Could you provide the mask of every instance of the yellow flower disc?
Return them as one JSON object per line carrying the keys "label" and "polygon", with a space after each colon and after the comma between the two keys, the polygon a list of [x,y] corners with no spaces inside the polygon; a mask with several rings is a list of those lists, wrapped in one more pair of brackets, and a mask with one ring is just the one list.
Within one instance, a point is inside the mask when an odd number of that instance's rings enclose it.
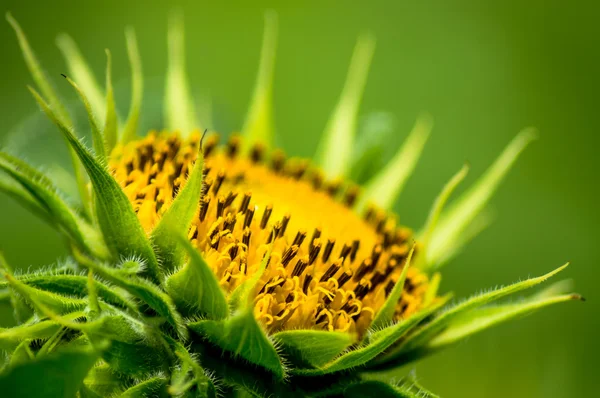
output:
{"label": "yellow flower disc", "polygon": [[[240,153],[240,139],[234,136],[224,147],[218,147],[214,136],[207,139],[203,149],[205,157],[203,190],[197,213],[188,236],[202,254],[226,292],[231,292],[256,272],[270,245],[272,249],[270,260],[256,291],[254,312],[257,319],[271,332],[287,329],[319,329],[363,335],[398,280],[413,242],[410,230],[397,226],[395,220],[383,212],[370,208],[362,218],[352,208],[358,193],[357,187],[337,181],[325,182],[320,171],[310,169],[308,161],[297,159],[286,159],[282,152],[274,151],[267,162],[264,151],[257,145],[246,157]],[[150,133],[147,137],[114,149],[109,167],[132,204],[145,231],[149,234],[183,185],[196,157],[201,136],[197,132],[184,142],[177,134]],[[427,276],[412,266],[408,271],[403,293],[396,307],[395,319],[406,318],[420,309],[428,283]]]}

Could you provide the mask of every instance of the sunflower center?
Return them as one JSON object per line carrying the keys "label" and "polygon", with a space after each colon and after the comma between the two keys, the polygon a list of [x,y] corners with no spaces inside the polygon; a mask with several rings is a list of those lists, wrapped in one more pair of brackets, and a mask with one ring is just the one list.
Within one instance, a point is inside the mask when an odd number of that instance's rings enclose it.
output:
{"label": "sunflower center", "polygon": [[[230,292],[256,272],[267,250],[272,247],[270,260],[257,288],[254,314],[270,332],[286,329],[320,329],[363,334],[400,277],[412,242],[410,230],[397,226],[394,218],[374,209],[368,209],[362,218],[352,208],[358,193],[357,187],[337,181],[325,181],[319,171],[311,169],[307,161],[300,159],[287,159],[281,151],[274,151],[267,161],[262,147],[254,147],[247,157],[239,153],[240,139],[234,136],[224,147],[219,147],[214,136],[204,143],[204,186],[197,213],[188,235],[212,269],[224,290]],[[201,135],[195,134],[184,141],[174,134],[151,133],[145,138],[115,149],[111,157],[110,167],[132,204],[144,229],[149,234],[185,182],[196,156]],[[397,319],[409,316],[421,308],[428,283],[426,275],[411,267],[408,271],[403,293],[394,313]]]}

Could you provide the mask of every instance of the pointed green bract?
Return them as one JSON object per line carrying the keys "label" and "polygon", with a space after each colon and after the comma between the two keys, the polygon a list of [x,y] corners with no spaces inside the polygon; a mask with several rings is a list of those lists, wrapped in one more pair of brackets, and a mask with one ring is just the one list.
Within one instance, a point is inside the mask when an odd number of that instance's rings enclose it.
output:
{"label": "pointed green bract", "polygon": [[494,163],[478,181],[442,214],[435,232],[432,237],[426,252],[427,264],[435,264],[447,252],[453,250],[456,243],[465,229],[483,209],[500,183],[520,154],[536,136],[535,130],[527,129],[518,134]]}
{"label": "pointed green bract", "polygon": [[42,220],[48,223],[50,226],[55,227],[54,219],[42,205],[38,202],[36,198],[24,188],[16,181],[3,173],[0,173],[0,191],[12,198],[20,205],[24,207]]}
{"label": "pointed green bract", "polygon": [[406,182],[412,173],[418,161],[432,129],[433,123],[430,116],[423,114],[417,120],[413,129],[406,140],[386,166],[370,179],[366,184],[360,200],[357,206],[358,210],[362,210],[368,203],[373,203],[382,208],[388,210],[392,208],[400,194]]}
{"label": "pointed green bract", "polygon": [[80,390],[81,397],[100,398],[115,395],[122,391],[122,380],[114,377],[114,374],[107,363],[101,363],[92,368],[84,380],[84,384]]}
{"label": "pointed green bract", "polygon": [[[27,66],[32,76],[35,83],[42,93],[47,99],[61,121],[68,125],[72,123],[71,119],[66,109],[60,100],[57,94],[43,70],[18,22],[14,19],[10,13],[6,13],[6,19],[13,28],[15,32]],[[73,150],[69,146],[69,151],[76,177],[78,188],[82,203],[87,204],[90,198],[89,193],[86,186],[87,182],[83,171],[82,166]]]}
{"label": "pointed green bract", "polygon": [[19,183],[33,197],[35,201],[63,230],[69,236],[83,249],[92,251],[99,256],[107,256],[106,248],[103,246],[102,239],[92,227],[83,219],[61,198],[56,187],[52,183],[46,176],[31,166],[17,158],[6,153],[0,152],[0,169],[7,173]]}
{"label": "pointed green bract", "polygon": [[244,144],[247,148],[258,143],[265,145],[269,148],[272,146],[274,138],[273,91],[273,77],[276,49],[278,24],[277,15],[274,11],[270,11],[265,14],[265,27],[262,46],[260,62],[257,80],[247,116],[243,126],[242,131],[245,136]]}
{"label": "pointed green bract", "polygon": [[164,108],[165,128],[171,131],[178,131],[185,138],[195,129],[200,129],[203,127],[198,124],[195,108],[195,104],[189,87],[185,64],[185,48],[183,19],[182,14],[178,13],[172,15],[169,22],[168,37],[168,48],[169,52],[166,85],[166,94],[164,102]]}
{"label": "pointed green bract", "polygon": [[76,137],[73,132],[58,119],[48,105],[39,95],[36,91],[30,88],[35,98],[46,114],[57,126],[80,158],[89,175],[96,197],[95,209],[99,224],[106,242],[115,259],[130,256],[139,256],[145,260],[149,277],[158,280],[158,265],[153,251],[150,244],[128,199],[118,184],[102,165],[98,163],[90,153]]}
{"label": "pointed green bract", "polygon": [[319,144],[316,156],[316,162],[322,169],[328,179],[345,177],[350,170],[352,152],[355,140],[358,111],[375,47],[375,38],[368,33],[360,37],[355,47],[347,77],[340,99],[329,120],[327,126]]}
{"label": "pointed green bract", "polygon": [[[165,340],[167,341],[174,353],[181,361],[180,372],[173,372],[169,389],[169,394],[177,396],[184,394],[193,387],[197,387],[195,393],[197,397],[204,398],[212,398],[216,396],[216,391],[212,379],[208,376],[204,370],[197,362],[193,355],[180,343],[165,335]],[[187,375],[191,375],[191,378]]]}
{"label": "pointed green bract", "polygon": [[371,112],[361,118],[356,140],[354,144],[351,159],[351,169],[348,175],[349,179],[357,184],[362,185],[378,172],[378,170],[385,166],[388,155],[391,155],[390,147],[389,143],[394,140],[395,126],[395,120],[394,116],[387,112]]}
{"label": "pointed green bract", "polygon": [[190,315],[199,313],[206,316],[210,319],[224,319],[228,314],[228,306],[223,292],[214,274],[206,262],[198,252],[196,248],[183,236],[175,234],[173,236],[180,241],[177,243],[186,251],[189,257],[189,261],[179,270],[168,278],[165,284],[165,288],[178,306],[184,313]]}
{"label": "pointed green bract", "polygon": [[112,150],[117,144],[119,135],[118,128],[118,120],[112,82],[112,59],[110,51],[106,49],[107,62],[106,71],[106,109],[105,122],[103,132],[103,136],[106,147],[106,153],[110,154]]}
{"label": "pointed green bract", "polygon": [[[88,278],[80,275],[59,274],[55,275],[46,275],[34,273],[15,276],[19,281],[31,287],[47,291],[58,294],[79,296],[83,298],[88,292]],[[94,281],[95,288],[100,298],[106,302],[124,309],[128,308],[133,309],[134,307],[129,298],[122,293],[116,291],[114,287],[108,286],[98,281]],[[0,282],[0,288],[8,284],[8,282]]]}
{"label": "pointed green bract", "polygon": [[353,336],[345,332],[334,332],[318,330],[288,330],[279,332],[274,334],[273,338],[277,343],[281,344],[282,353],[286,358],[297,366],[303,366],[320,367],[326,364],[339,355],[353,343]]}
{"label": "pointed green bract", "polygon": [[27,363],[35,358],[34,354],[29,347],[31,340],[25,340],[21,342],[13,352],[11,357],[9,366],[13,367],[19,365],[23,363]]}
{"label": "pointed green bract", "polygon": [[86,300],[75,298],[65,296],[30,287],[22,283],[9,274],[6,274],[5,277],[12,288],[16,290],[25,300],[31,304],[35,310],[38,304],[43,305],[58,314],[65,314],[70,312],[83,310],[87,305]]}
{"label": "pointed green bract", "polygon": [[251,310],[253,307],[253,301],[254,297],[253,294],[256,290],[257,284],[262,276],[270,260],[274,239],[273,239],[266,252],[261,262],[259,269],[253,274],[252,278],[248,279],[235,288],[229,295],[228,300],[228,304],[232,310]]}
{"label": "pointed green bract", "polygon": [[395,284],[393,290],[387,298],[384,304],[376,315],[370,326],[373,329],[378,329],[387,326],[392,323],[397,305],[404,290],[404,285],[414,252],[414,245],[409,253],[404,265],[401,275]]}
{"label": "pointed green bract", "polygon": [[495,325],[517,317],[526,315],[550,305],[575,300],[582,299],[579,295],[568,294],[558,296],[550,297],[518,303],[486,307],[469,312],[461,316],[451,323],[448,328],[431,340],[424,349],[431,350],[437,350],[461,340],[480,331],[487,329]]}
{"label": "pointed green bract", "polygon": [[180,315],[177,311],[170,297],[166,294],[157,286],[145,279],[133,276],[129,277],[125,277],[115,269],[105,266],[76,253],[77,260],[85,267],[92,270],[101,277],[110,281],[141,300],[163,317],[175,328],[181,338],[186,338],[187,333]]}
{"label": "pointed green bract", "polygon": [[400,346],[400,350],[405,352],[420,346],[430,340],[460,316],[472,310],[511,294],[532,287],[541,283],[558,273],[568,266],[568,263],[540,277],[532,278],[519,282],[482,294],[473,297],[448,309],[412,335]]}
{"label": "pointed green bract", "polygon": [[126,38],[127,48],[132,74],[132,88],[131,103],[128,118],[122,132],[120,139],[124,144],[132,140],[136,137],[138,128],[143,96],[143,79],[141,58],[138,47],[136,36],[134,31],[131,27],[126,30]]}
{"label": "pointed green bract", "polygon": [[153,377],[146,380],[140,382],[134,386],[126,390],[121,394],[120,393],[120,398],[128,398],[151,397],[168,397],[169,395],[167,391],[168,381],[165,377]]}
{"label": "pointed green bract", "polygon": [[52,354],[10,367],[0,375],[0,391],[13,398],[46,397],[50,398],[59,397],[75,397],[86,375],[99,358],[100,353],[90,347],[73,347],[71,348],[64,348]]}
{"label": "pointed green bract", "polygon": [[437,396],[423,389],[418,385],[411,382],[399,385],[396,385],[376,380],[367,380],[352,384],[344,390],[344,397],[351,398],[360,398],[368,396],[382,398],[438,398]]}
{"label": "pointed green bract", "polygon": [[162,371],[166,372],[172,363],[170,356],[157,331],[151,329],[142,323],[131,317],[127,317],[123,313],[116,312],[107,316],[103,315],[92,327],[88,326],[83,330],[94,346],[107,339],[111,344],[103,351],[102,357],[111,367],[114,371],[132,375],[139,378]]}
{"label": "pointed green bract", "polygon": [[281,380],[285,375],[285,370],[280,358],[271,342],[267,338],[264,332],[257,322],[251,310],[247,310],[238,313],[228,319],[220,321],[204,320],[188,324],[188,327],[194,332],[225,350],[248,361],[252,364],[260,366],[273,372],[274,376]]}
{"label": "pointed green bract", "polygon": [[197,211],[202,191],[203,173],[203,166],[204,162],[201,145],[200,146],[195,163],[189,176],[183,187],[179,191],[170,206],[161,218],[151,234],[151,240],[157,257],[161,259],[161,270],[164,274],[170,272],[182,265],[185,249],[178,241],[179,234],[185,236],[188,232],[194,217]]}
{"label": "pointed green bract", "polygon": [[486,208],[478,214],[475,217],[470,223],[456,239],[453,247],[449,247],[435,262],[429,264],[435,264],[434,269],[438,269],[443,265],[459,254],[465,247],[472,240],[491,225],[495,219],[496,216],[493,210]]}
{"label": "pointed green bract", "polygon": [[400,321],[393,325],[375,332],[367,338],[368,343],[361,347],[345,353],[333,361],[317,369],[293,369],[292,372],[301,375],[317,375],[333,373],[353,368],[364,365],[375,358],[395,343],[413,328],[421,321],[440,307],[433,306],[418,313],[405,320]]}
{"label": "pointed green bract", "polygon": [[104,97],[101,89],[88,64],[83,57],[74,40],[68,34],[61,34],[57,37],[56,42],[64,57],[69,69],[69,73],[78,84],[89,100],[90,106],[94,114],[103,116],[106,112]]}
{"label": "pointed green bract", "polygon": [[106,157],[104,141],[101,131],[88,98],[84,91],[82,91],[79,87],[73,80],[68,77],[63,75],[69,83],[77,92],[86,110],[92,134],[93,147],[96,157],[101,164],[106,164]]}
{"label": "pointed green bract", "polygon": [[44,72],[27,39],[18,22],[14,19],[10,13],[6,13],[6,19],[15,31],[22,52],[27,66],[35,83],[44,96],[46,97],[58,116],[67,123],[71,123],[71,120],[66,109],[60,100],[54,88]]}
{"label": "pointed green bract", "polygon": [[[14,348],[24,340],[45,339],[53,335],[57,330],[61,328],[61,325],[51,320],[43,320],[28,323],[10,328],[4,329],[0,329],[0,349],[6,350],[10,350]],[[73,320],[84,316],[84,311],[77,311],[65,315],[64,317],[69,320]]]}
{"label": "pointed green bract", "polygon": [[97,318],[101,311],[100,304],[98,300],[98,294],[96,285],[94,279],[93,270],[88,270],[87,286],[88,298],[88,302],[89,300],[88,306],[90,310],[89,313],[89,317],[93,320]]}
{"label": "pointed green bract", "polygon": [[[464,179],[468,172],[469,166],[465,164],[458,173],[454,175],[448,183],[443,187],[442,191],[436,199],[428,217],[427,221],[420,235],[419,241],[427,253],[427,249],[426,249],[437,226],[439,218],[443,210],[446,203],[453,192]],[[427,267],[426,256],[421,256],[421,260],[418,264],[422,267]]]}

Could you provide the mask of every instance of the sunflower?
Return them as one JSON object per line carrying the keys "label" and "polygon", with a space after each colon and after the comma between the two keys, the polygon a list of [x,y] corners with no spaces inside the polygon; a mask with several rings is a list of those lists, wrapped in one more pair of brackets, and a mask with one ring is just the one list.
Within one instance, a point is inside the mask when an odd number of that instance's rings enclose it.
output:
{"label": "sunflower", "polygon": [[79,96],[89,116],[92,148],[85,146],[71,126],[73,120],[43,72],[18,23],[8,14],[7,19],[14,29],[37,88],[29,88],[44,113],[55,124],[70,148],[81,204],[75,207],[48,177],[16,156],[0,151],[0,188],[63,233],[71,254],[68,260],[33,272],[17,272],[3,259],[2,297],[13,305],[18,326],[0,330],[0,345],[6,353],[0,384],[12,396],[339,396],[376,395],[398,397],[433,396],[409,377],[397,383],[385,379],[385,372],[427,355],[498,323],[556,303],[582,298],[558,284],[518,302],[493,306],[493,301],[539,284],[568,266],[449,305],[450,295],[439,295],[440,268],[489,222],[483,210],[502,178],[535,135],[530,129],[520,133],[475,185],[447,207],[446,203],[469,169],[464,165],[442,189],[423,228],[416,232],[399,224],[391,208],[415,166],[432,127],[428,116],[421,116],[406,141],[388,163],[368,176],[367,183],[359,185],[349,180],[352,168],[373,162],[373,152],[355,146],[358,108],[374,49],[374,40],[369,34],[358,39],[343,92],[327,126],[314,160],[297,158],[273,147],[272,79],[275,56],[277,21],[274,13],[267,13],[258,79],[247,119],[240,131],[221,144],[219,135],[200,122],[186,79],[182,20],[174,16],[169,29],[169,57],[164,104],[164,125],[139,137],[138,133],[143,92],[142,66],[133,30],[125,31],[132,72],[132,99],[128,117],[122,120],[117,113],[111,79],[111,57],[107,50],[106,87],[102,91],[72,39],[62,35],[58,41],[70,73],[63,76]]}

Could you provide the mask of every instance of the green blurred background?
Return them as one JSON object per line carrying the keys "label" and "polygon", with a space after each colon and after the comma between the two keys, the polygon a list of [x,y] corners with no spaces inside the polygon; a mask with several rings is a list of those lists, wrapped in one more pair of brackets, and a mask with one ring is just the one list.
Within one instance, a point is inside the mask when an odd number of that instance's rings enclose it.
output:
{"label": "green blurred background", "polygon": [[[576,280],[576,289],[589,300],[585,303],[568,303],[496,328],[416,364],[420,382],[445,397],[559,397],[592,396],[600,390],[595,364],[600,355],[597,282],[600,276],[598,243],[599,143],[598,121],[600,9],[596,2],[520,1],[488,2],[457,0],[435,1],[302,2],[294,6],[262,1],[230,3],[179,2],[185,14],[189,73],[195,92],[211,94],[216,112],[215,128],[224,132],[240,128],[254,83],[265,8],[278,10],[280,27],[275,83],[276,121],[282,147],[290,154],[311,156],[329,113],[337,100],[357,34],[370,29],[379,41],[360,113],[387,110],[396,118],[396,133],[389,145],[400,145],[419,111],[428,110],[435,117],[434,133],[397,207],[403,224],[421,226],[437,192],[466,159],[473,166],[468,182],[473,182],[523,126],[536,126],[542,138],[527,150],[492,201],[497,221],[444,269],[443,287],[461,297],[493,286],[544,273],[569,260],[573,263],[562,276]],[[1,10],[10,10],[25,29],[43,65],[69,100],[74,98],[59,76],[66,68],[54,41],[59,32],[71,33],[103,82],[104,48],[112,49],[115,81],[120,81],[124,109],[128,102],[128,67],[122,31],[127,24],[136,27],[148,86],[145,117],[149,127],[158,120],[154,105],[160,100],[160,84],[165,68],[167,14],[174,4],[146,1],[122,1],[50,2],[3,0]],[[19,144],[33,162],[47,164],[66,155],[57,134],[41,116],[24,85],[32,83],[11,30],[6,23],[0,26],[1,61],[0,66],[0,141],[9,146]],[[58,234],[0,194],[0,247],[13,264],[22,267],[45,265],[66,253]]]}

